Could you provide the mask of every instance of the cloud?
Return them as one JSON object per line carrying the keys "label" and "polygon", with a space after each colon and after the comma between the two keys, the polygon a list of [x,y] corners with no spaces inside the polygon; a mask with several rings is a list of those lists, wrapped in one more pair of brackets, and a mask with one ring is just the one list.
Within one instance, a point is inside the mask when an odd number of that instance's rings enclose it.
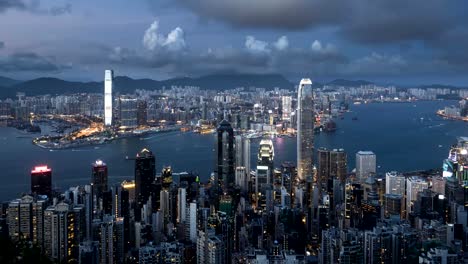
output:
{"label": "cloud", "polygon": [[246,38],[245,45],[246,49],[252,52],[257,53],[266,52],[270,52],[269,45],[270,44],[264,41],[258,40],[253,36],[247,36]]}
{"label": "cloud", "polygon": [[281,36],[273,45],[276,49],[282,51],[287,49],[289,45],[289,41],[287,37],[285,36]]}
{"label": "cloud", "polygon": [[413,70],[409,69],[410,65],[401,55],[393,55],[381,54],[376,52],[372,52],[371,54],[357,59],[351,62],[343,71],[343,73],[353,75],[353,74],[366,75],[394,75],[404,74],[410,72],[416,72]]}
{"label": "cloud", "polygon": [[148,50],[153,51],[157,50],[161,48],[167,48],[168,50],[175,51],[182,50],[186,48],[186,44],[184,35],[184,31],[178,27],[173,30],[166,36],[159,33],[159,21],[155,20],[145,32],[143,38],[142,42],[144,47]]}
{"label": "cloud", "polygon": [[345,15],[343,8],[339,7],[346,1],[334,0],[290,0],[286,1],[282,0],[238,0],[234,1],[228,0],[177,0],[176,2],[188,8],[199,15],[200,17],[222,21],[233,26],[244,27],[278,28],[289,29],[301,29],[313,26],[336,23]]}
{"label": "cloud", "polygon": [[4,48],[5,47],[5,43],[2,41],[0,41],[0,49]]}
{"label": "cloud", "polygon": [[16,10],[23,11],[27,11],[35,14],[44,15],[48,15],[57,16],[65,14],[68,14],[72,12],[72,7],[71,3],[66,3],[63,5],[54,5],[49,7],[45,7],[40,0],[0,0],[0,13],[4,12],[11,9]]}
{"label": "cloud", "polygon": [[26,4],[21,0],[0,0],[0,13],[5,11],[9,9],[15,9],[22,10],[26,9]]}
{"label": "cloud", "polygon": [[414,0],[410,1],[404,0],[356,0],[352,1],[336,0],[235,0],[178,0],[174,2],[185,7],[203,19],[216,20],[235,27],[298,30],[313,28],[325,28],[335,30],[345,38],[362,43],[370,43],[385,44],[390,42],[411,41],[423,41],[434,40],[446,33],[451,27],[465,27],[468,22],[468,17],[462,13],[468,8],[467,2],[462,0]]}
{"label": "cloud", "polygon": [[21,53],[15,53],[6,57],[0,57],[0,71],[7,72],[21,72],[25,71],[44,72],[58,72],[65,69],[71,68],[71,65],[68,65],[57,63],[55,59],[51,57],[44,57],[32,52],[23,52]]}

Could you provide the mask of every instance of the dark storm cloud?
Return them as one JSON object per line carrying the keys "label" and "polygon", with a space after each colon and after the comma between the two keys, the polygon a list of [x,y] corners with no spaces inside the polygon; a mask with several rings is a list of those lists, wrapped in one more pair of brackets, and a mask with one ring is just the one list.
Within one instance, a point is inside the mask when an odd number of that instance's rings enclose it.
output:
{"label": "dark storm cloud", "polygon": [[346,8],[341,7],[349,1],[333,0],[290,0],[286,1],[282,0],[238,0],[234,1],[228,0],[178,0],[176,1],[192,10],[203,18],[213,19],[222,21],[234,26],[247,27],[279,28],[290,29],[301,29],[313,26],[339,23],[346,15]]}
{"label": "dark storm cloud", "polygon": [[56,16],[71,13],[72,9],[72,5],[69,3],[62,5],[55,5],[51,7],[43,7],[40,0],[0,0],[0,13],[4,12],[10,9],[25,11],[28,11],[35,14],[48,15]]}
{"label": "dark storm cloud", "polygon": [[9,9],[18,9],[23,10],[21,9],[26,9],[26,4],[21,0],[0,0],[0,12],[3,12]]}
{"label": "dark storm cloud", "polygon": [[457,15],[455,9],[458,6],[453,2],[458,2],[461,7],[465,4],[457,0],[453,1],[437,0],[394,0],[390,1],[384,0],[357,0],[352,8],[351,14],[343,25],[340,25],[340,30],[350,39],[366,43],[386,43],[399,41],[416,40],[431,41],[436,40],[441,37],[452,28],[462,24],[462,22]]}
{"label": "dark storm cloud", "polygon": [[468,19],[460,12],[468,5],[462,0],[447,1],[443,0],[356,0],[352,1],[342,0],[239,0],[235,1],[227,0],[177,0],[178,3],[197,13],[200,17],[221,21],[233,26],[251,28],[278,28],[294,30],[324,26],[335,28],[346,37],[355,41],[367,43],[383,43],[412,40],[434,40],[446,33],[450,28],[458,26],[466,26]]}
{"label": "dark storm cloud", "polygon": [[54,58],[46,57],[41,56],[35,53],[29,52],[27,53],[16,53],[6,57],[0,57],[0,71],[7,72],[21,72],[25,71],[38,72],[58,72],[65,69],[71,68],[71,65],[65,65],[57,63]]}

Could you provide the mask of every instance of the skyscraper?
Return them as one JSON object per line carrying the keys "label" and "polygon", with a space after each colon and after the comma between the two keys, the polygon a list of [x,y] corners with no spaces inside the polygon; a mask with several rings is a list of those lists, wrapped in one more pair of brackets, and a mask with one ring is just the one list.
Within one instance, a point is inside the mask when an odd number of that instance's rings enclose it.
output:
{"label": "skyscraper", "polygon": [[290,121],[291,117],[292,109],[292,97],[290,96],[282,96],[282,117],[283,121]]}
{"label": "skyscraper", "polygon": [[272,184],[274,165],[274,151],[273,142],[269,139],[261,139],[260,143],[257,162],[257,175],[256,184],[257,186],[256,191],[258,192],[261,186],[265,184]]}
{"label": "skyscraper", "polygon": [[411,176],[406,179],[406,209],[407,215],[412,212],[413,212],[413,205],[417,198],[419,192],[421,192],[429,187],[428,183],[424,178],[416,176]]}
{"label": "skyscraper", "polygon": [[113,71],[111,70],[107,70],[105,71],[104,94],[104,119],[105,123],[103,123],[107,126],[111,126],[112,124],[112,110],[113,112],[112,103],[113,99],[112,98],[113,78]]}
{"label": "skyscraper", "polygon": [[138,211],[135,213],[135,217],[139,220],[139,211],[146,202],[151,194],[152,190],[153,182],[155,178],[156,171],[155,166],[155,157],[152,152],[145,148],[137,154],[135,161],[135,198],[137,202],[137,207]]}
{"label": "skyscraper", "polygon": [[312,81],[309,79],[302,79],[300,82],[298,92],[297,125],[297,165],[298,177],[300,180],[304,180],[313,174],[313,159],[314,137],[314,101],[312,87]]}
{"label": "skyscraper", "polygon": [[78,257],[79,241],[77,232],[79,231],[76,220],[77,220],[75,212],[72,209],[70,205],[62,202],[57,204],[58,205],[48,207],[44,214],[44,253],[51,259],[61,263],[65,261],[73,261],[73,259]]}
{"label": "skyscraper", "polygon": [[93,193],[96,197],[96,200],[99,201],[99,198],[102,198],[104,191],[105,193],[108,189],[108,172],[107,165],[101,160],[96,160],[92,165],[92,179]]}
{"label": "skyscraper", "polygon": [[120,127],[123,128],[134,128],[138,126],[138,101],[136,98],[132,98],[127,96],[121,96],[119,99],[119,113]]}
{"label": "skyscraper", "polygon": [[226,191],[233,186],[235,182],[234,159],[234,134],[233,129],[231,125],[227,120],[222,120],[217,129],[217,161],[216,176],[218,181],[221,181],[221,186],[225,192]]}
{"label": "skyscraper", "polygon": [[33,194],[42,195],[46,195],[50,196],[52,192],[52,173],[51,169],[46,166],[36,166],[31,172],[31,191]]}
{"label": "skyscraper", "polygon": [[363,181],[364,180],[368,177],[375,174],[376,172],[376,155],[371,151],[358,151],[356,155],[356,176],[359,180]]}
{"label": "skyscraper", "polygon": [[395,171],[391,171],[393,172],[388,172],[387,171],[385,180],[386,194],[402,195],[403,196],[405,195],[406,187],[406,178],[403,174],[399,174]]}
{"label": "skyscraper", "polygon": [[250,175],[250,139],[245,137],[241,135],[237,135],[235,138],[235,154],[236,152],[235,161],[236,167],[245,167],[248,174],[249,173]]}

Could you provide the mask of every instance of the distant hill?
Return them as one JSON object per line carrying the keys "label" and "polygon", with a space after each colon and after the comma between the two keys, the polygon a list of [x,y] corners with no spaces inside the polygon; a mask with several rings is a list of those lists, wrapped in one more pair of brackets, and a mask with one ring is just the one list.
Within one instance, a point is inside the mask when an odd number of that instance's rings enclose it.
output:
{"label": "distant hill", "polygon": [[369,85],[374,83],[368,81],[362,80],[349,80],[341,79],[337,79],[330,82],[326,83],[326,85],[335,86],[355,87],[358,87],[362,85]]}
{"label": "distant hill", "polygon": [[0,86],[3,87],[8,87],[16,84],[22,82],[17,80],[16,80],[6,77],[4,77],[0,76]]}
{"label": "distant hill", "polygon": [[[277,87],[285,89],[291,89],[295,86],[281,75],[277,74],[215,74],[194,78],[184,77],[165,80],[161,81],[149,79],[135,79],[125,76],[117,76],[114,80],[114,91],[122,93],[133,93],[136,89],[155,90],[164,87],[168,88],[174,85],[179,86],[197,86],[203,89],[222,90],[240,87],[259,87],[269,89]],[[76,82],[68,81],[56,78],[44,77],[13,84],[8,87],[0,82],[0,98],[15,97],[17,92],[23,92],[27,95],[56,94],[87,93],[95,93],[103,91],[103,82]]]}

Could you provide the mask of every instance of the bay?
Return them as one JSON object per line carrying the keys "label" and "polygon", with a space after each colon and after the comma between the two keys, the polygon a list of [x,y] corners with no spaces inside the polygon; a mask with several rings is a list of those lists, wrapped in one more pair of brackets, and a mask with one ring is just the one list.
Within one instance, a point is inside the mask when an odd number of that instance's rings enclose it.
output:
{"label": "bay", "polygon": [[[45,164],[52,168],[54,186],[63,190],[69,187],[89,183],[91,175],[91,163],[97,159],[102,159],[109,166],[109,183],[115,183],[134,177],[134,160],[126,160],[126,156],[133,158],[142,148],[147,147],[155,153],[158,172],[166,165],[172,166],[175,172],[190,171],[199,173],[202,180],[207,180],[214,166],[214,157],[215,135],[204,135],[176,132],[152,135],[144,138],[128,138],[115,141],[105,145],[74,149],[49,151],[33,145],[30,138],[13,128],[0,128],[0,200],[10,200],[18,197],[23,192],[27,192],[30,187],[30,170],[35,166]],[[421,101],[413,103],[394,103],[353,105],[350,112],[346,113],[343,120],[336,119],[338,129],[333,133],[323,133],[315,135],[315,147],[342,148],[348,153],[348,166],[351,171],[355,166],[355,153],[360,150],[372,150],[377,156],[378,172],[383,173],[390,170],[410,171],[440,167],[443,159],[447,157],[450,146],[455,144],[458,136],[468,136],[468,123],[443,119],[435,115],[435,110],[457,103],[453,101]],[[296,161],[296,138],[273,138],[275,149],[275,166],[279,167],[282,161]],[[252,169],[255,165],[259,139],[252,141],[251,148]],[[357,116],[357,120],[351,119]]]}

